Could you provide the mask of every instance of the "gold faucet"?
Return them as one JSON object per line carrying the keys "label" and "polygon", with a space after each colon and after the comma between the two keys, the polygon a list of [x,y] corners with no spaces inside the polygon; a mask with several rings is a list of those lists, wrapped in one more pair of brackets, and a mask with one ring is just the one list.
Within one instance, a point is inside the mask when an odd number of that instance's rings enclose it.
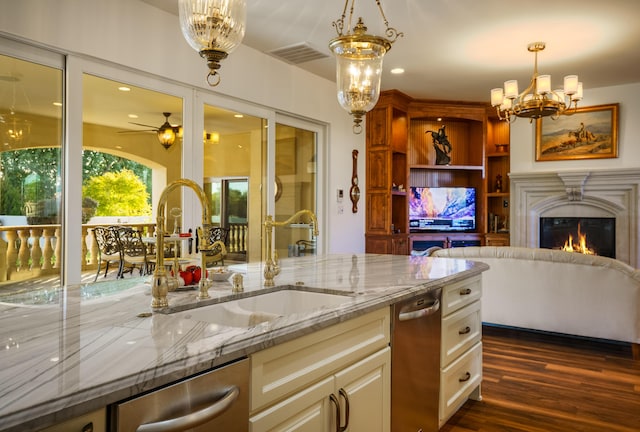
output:
{"label": "gold faucet", "polygon": [[199,247],[201,256],[201,278],[199,282],[199,288],[198,299],[204,299],[209,298],[208,291],[211,283],[206,276],[206,258],[203,250],[211,249],[211,245],[207,245],[208,239],[202,236],[203,228],[208,226],[210,222],[209,209],[210,208],[208,199],[204,191],[198,184],[191,180],[187,179],[178,179],[168,184],[162,192],[158,203],[156,229],[156,264],[154,273],[152,279],[152,308],[162,308],[168,306],[167,296],[170,286],[172,290],[178,287],[177,276],[168,276],[164,264],[164,250],[165,210],[168,193],[181,186],[189,187],[195,192],[199,199],[202,207],[202,227],[198,228],[200,236],[200,243]]}
{"label": "gold faucet", "polygon": [[319,233],[318,228],[318,222],[314,212],[304,209],[297,212],[285,221],[276,223],[271,215],[267,215],[264,222],[266,247],[266,259],[264,271],[264,286],[274,286],[274,277],[280,272],[279,261],[277,254],[277,251],[273,251],[272,242],[273,228],[288,225],[305,214],[307,216],[311,219],[313,227],[313,236],[317,237]]}

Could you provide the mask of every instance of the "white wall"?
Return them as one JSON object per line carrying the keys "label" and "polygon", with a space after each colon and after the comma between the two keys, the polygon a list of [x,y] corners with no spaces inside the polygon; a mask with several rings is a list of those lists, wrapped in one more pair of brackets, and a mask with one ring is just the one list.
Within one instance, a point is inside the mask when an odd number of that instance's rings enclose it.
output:
{"label": "white wall", "polygon": [[[68,54],[75,54],[99,59],[128,68],[210,91],[205,79],[208,70],[204,61],[185,41],[180,31],[177,17],[136,0],[0,0],[0,34]],[[351,117],[339,107],[335,94],[335,83],[321,78],[244,46],[240,46],[222,64],[220,85],[215,88],[215,93],[294,115],[328,124],[328,147],[325,160],[324,191],[325,214],[319,215],[321,228],[327,233],[325,251],[331,253],[364,252],[364,201],[359,202],[360,211],[353,215],[346,204],[344,214],[339,214],[335,197],[337,189],[349,190],[351,175],[351,150],[356,149],[364,156],[365,134],[353,135]],[[358,160],[361,184],[364,180],[365,157]]]}
{"label": "white wall", "polygon": [[585,88],[584,92],[585,96],[579,107],[619,103],[619,112],[618,123],[619,127],[618,140],[618,158],[581,160],[535,162],[535,122],[530,124],[526,119],[519,119],[511,125],[510,149],[511,153],[511,173],[548,172],[555,172],[588,169],[640,168],[640,102],[640,83],[626,85],[593,89]]}

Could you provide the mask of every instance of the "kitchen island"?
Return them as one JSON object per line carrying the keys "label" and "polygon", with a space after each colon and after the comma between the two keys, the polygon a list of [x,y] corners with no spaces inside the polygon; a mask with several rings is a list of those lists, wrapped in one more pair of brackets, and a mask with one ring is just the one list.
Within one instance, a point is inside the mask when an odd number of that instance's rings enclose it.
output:
{"label": "kitchen island", "polygon": [[169,309],[152,312],[150,287],[145,279],[134,278],[7,297],[0,304],[0,326],[5,349],[0,356],[0,431],[37,430],[107,406],[111,404],[278,345],[414,297],[436,286],[446,286],[478,275],[489,267],[477,262],[437,258],[363,254],[359,255],[332,255],[283,259],[272,291],[285,287],[331,293],[347,294],[342,304],[266,321],[247,328],[222,326],[189,318],[183,311],[263,292],[261,262],[234,268],[244,274],[244,293],[233,294],[231,282],[215,282],[209,292],[211,299],[196,301],[197,290],[169,293]]}

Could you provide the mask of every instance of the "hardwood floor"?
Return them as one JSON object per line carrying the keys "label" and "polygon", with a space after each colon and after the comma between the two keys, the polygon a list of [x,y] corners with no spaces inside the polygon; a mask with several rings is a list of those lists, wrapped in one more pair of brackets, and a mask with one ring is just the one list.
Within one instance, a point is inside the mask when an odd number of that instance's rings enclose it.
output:
{"label": "hardwood floor", "polygon": [[559,336],[484,326],[483,345],[484,377],[482,387],[482,401],[469,401],[441,428],[439,432],[521,432],[636,432],[640,431],[640,361],[633,361],[630,346],[598,342]]}

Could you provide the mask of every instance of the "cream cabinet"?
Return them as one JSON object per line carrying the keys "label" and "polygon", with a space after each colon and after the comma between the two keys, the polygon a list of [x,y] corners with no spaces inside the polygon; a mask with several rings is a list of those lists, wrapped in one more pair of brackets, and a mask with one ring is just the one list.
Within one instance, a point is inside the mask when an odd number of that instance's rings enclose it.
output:
{"label": "cream cabinet", "polygon": [[41,432],[106,432],[106,409],[100,409],[66,421],[42,430]]}
{"label": "cream cabinet", "polygon": [[481,275],[476,277],[444,287],[442,295],[441,354],[440,365],[439,425],[441,428],[469,397],[479,401],[481,397],[482,365],[482,326],[480,310],[480,299],[482,294],[481,281]]}
{"label": "cream cabinet", "polygon": [[360,430],[388,432],[390,428],[390,383],[389,310],[385,308],[256,353],[252,357],[250,431],[335,431],[338,425],[355,431]]}

